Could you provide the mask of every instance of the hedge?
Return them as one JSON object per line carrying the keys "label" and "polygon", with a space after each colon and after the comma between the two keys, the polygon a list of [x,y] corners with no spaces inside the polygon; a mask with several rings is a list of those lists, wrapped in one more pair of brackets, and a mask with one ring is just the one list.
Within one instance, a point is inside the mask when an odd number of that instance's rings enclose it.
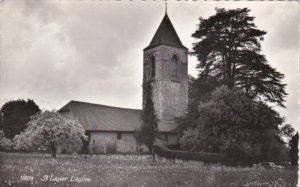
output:
{"label": "hedge", "polygon": [[167,148],[171,150],[180,150],[180,145],[178,144],[168,144],[170,145],[165,145],[166,147]]}
{"label": "hedge", "polygon": [[12,149],[14,150],[0,150],[0,152],[15,153],[40,153],[44,154],[47,153],[51,153],[49,151],[45,150],[16,150]]}
{"label": "hedge", "polygon": [[185,151],[171,150],[165,146],[163,145],[154,145],[153,148],[153,152],[158,155],[164,157],[171,159],[175,159],[190,160],[200,161],[208,163],[218,163],[226,161],[226,156],[225,154],[217,153],[194,153]]}

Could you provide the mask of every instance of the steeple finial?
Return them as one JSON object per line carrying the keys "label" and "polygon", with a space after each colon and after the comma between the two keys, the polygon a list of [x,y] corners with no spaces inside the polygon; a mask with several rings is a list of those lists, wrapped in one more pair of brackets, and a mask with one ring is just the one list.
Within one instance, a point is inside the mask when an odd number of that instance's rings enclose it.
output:
{"label": "steeple finial", "polygon": [[167,1],[165,4],[165,14],[167,14]]}

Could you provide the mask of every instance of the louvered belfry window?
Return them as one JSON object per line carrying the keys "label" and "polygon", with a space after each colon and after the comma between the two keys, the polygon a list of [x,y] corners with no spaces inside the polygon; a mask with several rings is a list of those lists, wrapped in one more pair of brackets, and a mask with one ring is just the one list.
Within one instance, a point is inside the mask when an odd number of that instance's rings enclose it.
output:
{"label": "louvered belfry window", "polygon": [[151,64],[149,65],[151,65],[150,70],[150,77],[153,78],[155,77],[156,70],[155,57],[153,56],[151,56],[150,61]]}
{"label": "louvered belfry window", "polygon": [[173,55],[172,59],[171,57],[170,66],[170,71],[171,75],[173,75],[177,76],[178,68],[178,59],[176,55]]}

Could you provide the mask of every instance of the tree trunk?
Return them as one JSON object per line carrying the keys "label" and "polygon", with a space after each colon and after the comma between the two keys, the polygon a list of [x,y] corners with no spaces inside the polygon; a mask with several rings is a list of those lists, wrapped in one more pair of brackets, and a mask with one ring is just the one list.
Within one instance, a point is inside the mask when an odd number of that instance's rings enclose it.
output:
{"label": "tree trunk", "polygon": [[150,154],[154,154],[152,152],[152,145],[148,145],[148,147]]}
{"label": "tree trunk", "polygon": [[52,155],[53,158],[56,158],[57,146],[56,147],[55,143],[51,143],[51,147]]}

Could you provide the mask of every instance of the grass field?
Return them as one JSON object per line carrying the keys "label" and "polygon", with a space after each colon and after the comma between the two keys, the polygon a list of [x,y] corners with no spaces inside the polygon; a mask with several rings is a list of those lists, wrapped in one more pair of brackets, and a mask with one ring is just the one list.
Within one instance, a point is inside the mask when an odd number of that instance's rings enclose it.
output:
{"label": "grass field", "polygon": [[274,186],[278,187],[283,186],[297,186],[297,170],[273,170],[249,168],[237,168],[221,166],[203,165],[191,162],[177,164],[165,163],[158,163],[152,160],[152,156],[141,156],[111,155],[87,156],[87,157],[75,155],[58,155],[58,158],[54,159],[49,155],[45,154],[0,153],[0,186],[75,186],[132,187],[156,187],[160,186],[165,187],[188,186],[202,187],[213,187],[217,186],[226,187],[234,186],[238,187],[245,186]]}

